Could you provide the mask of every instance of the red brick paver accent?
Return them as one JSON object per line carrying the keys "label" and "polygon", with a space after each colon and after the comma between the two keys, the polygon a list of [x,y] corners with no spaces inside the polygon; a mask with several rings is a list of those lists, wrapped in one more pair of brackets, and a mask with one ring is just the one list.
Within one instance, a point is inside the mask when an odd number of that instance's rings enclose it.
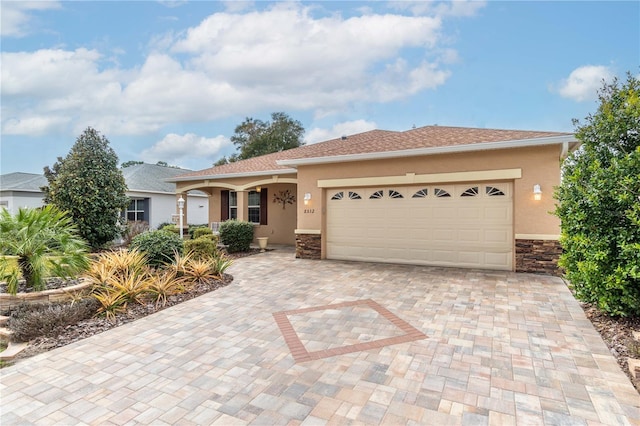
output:
{"label": "red brick paver accent", "polygon": [[[328,305],[277,312],[273,314],[277,324],[280,329],[294,359],[297,363],[326,358],[344,354],[369,350],[402,343],[425,339],[426,335],[371,299],[367,299]],[[308,351],[298,335],[288,316],[320,311],[331,310],[354,306],[367,307],[375,311],[382,317],[390,322],[403,333],[390,337],[316,351]],[[346,328],[349,324],[344,324]]]}

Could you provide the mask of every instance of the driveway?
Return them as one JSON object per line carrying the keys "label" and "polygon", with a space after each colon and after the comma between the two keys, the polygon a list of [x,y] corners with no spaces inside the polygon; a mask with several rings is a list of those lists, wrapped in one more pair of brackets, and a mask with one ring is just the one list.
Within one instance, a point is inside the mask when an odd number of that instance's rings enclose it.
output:
{"label": "driveway", "polygon": [[45,353],[0,370],[1,424],[12,424],[270,424],[500,424],[640,424],[640,398],[562,281],[553,277],[500,272],[326,261],[295,260],[290,250],[278,250],[237,260],[230,272],[236,277],[232,284],[217,291],[77,343]]}

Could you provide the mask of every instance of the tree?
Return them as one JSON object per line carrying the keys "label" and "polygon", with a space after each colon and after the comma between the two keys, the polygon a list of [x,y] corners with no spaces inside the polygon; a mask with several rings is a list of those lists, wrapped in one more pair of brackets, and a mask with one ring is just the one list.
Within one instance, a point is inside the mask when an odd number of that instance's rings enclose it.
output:
{"label": "tree", "polygon": [[121,230],[121,211],[128,206],[127,189],[121,170],[117,168],[118,157],[109,145],[109,141],[95,130],[89,127],[78,138],[65,159],[59,158],[51,170],[45,166],[44,171],[49,185],[42,188],[45,195],[45,202],[55,205],[62,210],[69,211],[82,237],[95,249],[102,247],[118,236]]}
{"label": "tree", "polygon": [[560,262],[578,298],[589,303],[596,303],[600,309],[613,316],[640,315],[640,81],[629,73],[626,82],[621,84],[616,80],[610,84],[605,84],[599,93],[600,104],[596,113],[587,117],[584,125],[575,120],[576,138],[582,142],[582,147],[569,157],[563,167],[563,180],[555,195],[558,201],[556,213],[561,219],[561,241],[564,251]]}
{"label": "tree", "polygon": [[[87,244],[79,235],[77,228],[67,214],[50,205],[40,209],[20,208],[15,217],[5,209],[0,209],[0,273],[0,281],[7,281],[8,293],[16,294],[18,287],[19,274],[25,279],[26,285],[37,291],[44,290],[45,284],[44,279],[49,273],[60,277],[67,277],[83,271],[88,267]],[[9,258],[4,256],[17,256],[17,269],[10,265]]]}
{"label": "tree", "polygon": [[124,162],[121,164],[121,168],[124,168],[136,165],[143,164],[145,163],[142,161],[137,161],[131,160],[129,161]]}
{"label": "tree", "polygon": [[235,129],[235,134],[230,138],[239,152],[228,157],[224,157],[217,161],[214,165],[220,165],[232,162],[299,147],[305,144],[302,139],[304,132],[304,128],[300,122],[291,118],[283,112],[276,112],[271,114],[271,121],[264,122],[260,120],[252,118],[247,118],[239,125]]}

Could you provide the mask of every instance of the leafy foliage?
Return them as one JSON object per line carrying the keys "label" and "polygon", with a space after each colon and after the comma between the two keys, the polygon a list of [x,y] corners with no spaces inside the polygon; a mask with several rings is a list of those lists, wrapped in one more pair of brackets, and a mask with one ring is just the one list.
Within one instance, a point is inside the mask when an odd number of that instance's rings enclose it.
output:
{"label": "leafy foliage", "polygon": [[191,238],[197,238],[208,235],[212,235],[213,231],[205,224],[206,225],[190,225],[189,228],[188,232],[189,232]]}
{"label": "leafy foliage", "polygon": [[286,150],[298,147],[304,145],[302,138],[305,130],[300,122],[291,118],[284,112],[275,112],[271,114],[271,122],[247,117],[242,123],[235,128],[235,133],[231,138],[231,140],[239,151],[238,154],[233,154],[227,159],[225,156],[213,165],[217,166],[240,160],[251,158],[267,154]]}
{"label": "leafy foliage", "polygon": [[171,232],[167,232],[163,230],[157,231],[150,231],[140,234],[133,238],[130,248],[140,250],[146,254],[149,265],[156,267],[169,263],[173,260],[174,253],[182,253],[183,249],[183,242],[177,234]]}
{"label": "leafy foliage", "polygon": [[0,208],[0,254],[4,256],[8,255],[17,256],[17,262],[18,270],[12,267],[8,259],[4,257],[0,257],[0,280],[6,281],[9,293],[16,294],[19,282],[19,276],[18,271],[25,280],[27,285],[37,291],[43,290],[45,286],[45,278],[48,274],[63,277],[69,277],[85,270],[89,264],[87,253],[87,244],[78,234],[77,228],[66,213],[53,206],[46,206],[41,209],[21,208],[14,217],[6,210]]}
{"label": "leafy foliage", "polygon": [[227,220],[220,225],[220,238],[223,244],[225,244],[229,253],[248,251],[253,238],[254,229],[253,224],[245,221],[231,220]]}
{"label": "leafy foliage", "polygon": [[190,253],[194,259],[200,259],[211,258],[215,256],[217,249],[217,237],[210,234],[194,239],[185,241],[184,245],[184,249],[186,253]]}
{"label": "leafy foliage", "polygon": [[121,168],[124,168],[136,165],[143,164],[145,163],[143,161],[139,161],[131,160],[129,161],[124,162],[121,164]]}
{"label": "leafy foliage", "polygon": [[123,175],[118,166],[118,157],[109,145],[109,141],[95,130],[89,127],[78,138],[65,159],[59,157],[52,169],[45,167],[44,172],[48,182],[48,186],[41,188],[45,194],[45,202],[56,206],[62,210],[69,211],[81,235],[92,248],[100,248],[117,237],[121,230],[120,226],[121,222],[120,212],[128,206],[128,200],[125,193],[127,189]]}
{"label": "leafy foliage", "polygon": [[40,336],[53,336],[60,329],[91,317],[97,312],[98,308],[97,301],[93,298],[86,298],[73,303],[61,303],[29,305],[24,304],[11,311],[8,327],[13,333],[12,340],[19,342],[25,342]]}
{"label": "leafy foliage", "polygon": [[595,115],[589,115],[584,125],[574,120],[577,129],[576,136],[583,144],[581,148],[570,156],[563,167],[563,181],[555,194],[559,202],[556,211],[562,222],[561,242],[564,250],[560,263],[580,300],[597,304],[600,309],[611,315],[627,316],[640,314],[640,81],[629,74],[626,82],[621,85],[617,80],[610,84],[605,84],[599,95],[600,105]]}

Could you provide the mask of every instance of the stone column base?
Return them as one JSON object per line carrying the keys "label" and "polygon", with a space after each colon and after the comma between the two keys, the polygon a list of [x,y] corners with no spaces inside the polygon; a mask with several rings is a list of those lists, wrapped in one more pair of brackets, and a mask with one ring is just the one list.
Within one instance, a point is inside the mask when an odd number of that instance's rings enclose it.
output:
{"label": "stone column base", "polygon": [[321,259],[321,234],[296,234],[296,258],[305,259]]}
{"label": "stone column base", "polygon": [[552,275],[561,275],[561,271],[558,265],[558,260],[562,252],[562,248],[558,240],[519,239],[515,239],[516,261],[516,272],[538,273]]}

